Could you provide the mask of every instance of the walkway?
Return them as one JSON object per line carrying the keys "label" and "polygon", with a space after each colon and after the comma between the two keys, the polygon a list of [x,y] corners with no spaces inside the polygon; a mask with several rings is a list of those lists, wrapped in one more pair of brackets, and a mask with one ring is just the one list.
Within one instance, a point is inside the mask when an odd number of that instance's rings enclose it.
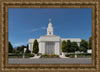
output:
{"label": "walkway", "polygon": [[8,61],[9,64],[91,64],[92,63],[92,59],[90,58],[38,58],[40,59],[36,58],[31,59],[27,58],[23,58],[25,59],[19,58],[9,58]]}
{"label": "walkway", "polygon": [[35,56],[30,58],[28,59],[37,59],[41,57],[39,56]]}

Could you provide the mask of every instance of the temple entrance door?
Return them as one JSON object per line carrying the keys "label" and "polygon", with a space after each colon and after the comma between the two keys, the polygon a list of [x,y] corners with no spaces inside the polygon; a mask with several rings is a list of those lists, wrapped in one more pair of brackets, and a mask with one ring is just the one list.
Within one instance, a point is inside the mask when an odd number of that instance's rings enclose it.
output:
{"label": "temple entrance door", "polygon": [[55,43],[53,42],[46,42],[46,43],[45,47],[46,45],[45,49],[45,53],[51,55],[51,54],[55,54],[55,48],[54,50]]}

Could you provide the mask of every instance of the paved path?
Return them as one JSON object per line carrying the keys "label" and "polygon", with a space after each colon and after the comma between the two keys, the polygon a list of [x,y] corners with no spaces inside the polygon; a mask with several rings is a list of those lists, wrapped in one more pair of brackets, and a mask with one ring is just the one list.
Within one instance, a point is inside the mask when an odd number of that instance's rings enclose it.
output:
{"label": "paved path", "polygon": [[28,59],[39,59],[41,57],[39,56],[35,56],[30,58]]}
{"label": "paved path", "polygon": [[24,58],[25,59],[19,58],[9,58],[8,61],[9,64],[91,64],[92,63],[92,59],[90,58],[40,58],[38,59],[34,58],[36,59]]}
{"label": "paved path", "polygon": [[63,58],[68,58],[70,57],[66,57],[61,55],[58,57]]}

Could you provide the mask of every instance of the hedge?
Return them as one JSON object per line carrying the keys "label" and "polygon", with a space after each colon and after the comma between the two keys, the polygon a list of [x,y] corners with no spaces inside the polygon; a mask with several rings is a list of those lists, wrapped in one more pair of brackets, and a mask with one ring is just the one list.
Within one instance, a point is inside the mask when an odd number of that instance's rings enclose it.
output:
{"label": "hedge", "polygon": [[[76,55],[79,57],[84,57],[91,56],[93,54],[89,53],[81,53]],[[75,54],[65,54],[66,57],[71,57],[71,58],[75,57]]]}
{"label": "hedge", "polygon": [[[12,57],[23,57],[23,54],[16,53],[14,54],[10,54],[7,56]],[[31,53],[27,54],[29,53],[25,53],[25,57],[34,57],[34,54],[29,54]]]}
{"label": "hedge", "polygon": [[75,57],[75,54],[65,54],[66,57],[71,57],[71,58]]}
{"label": "hedge", "polygon": [[76,54],[79,55],[86,55],[84,56],[93,55],[90,53],[83,53],[81,54]]}
{"label": "hedge", "polygon": [[34,54],[31,54],[25,53],[25,57],[34,57]]}

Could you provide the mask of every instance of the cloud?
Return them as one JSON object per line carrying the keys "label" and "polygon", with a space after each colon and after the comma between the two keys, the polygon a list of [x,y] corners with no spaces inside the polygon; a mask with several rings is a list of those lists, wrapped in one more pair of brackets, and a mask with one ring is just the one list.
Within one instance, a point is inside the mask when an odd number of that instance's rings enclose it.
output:
{"label": "cloud", "polygon": [[44,30],[48,28],[46,27],[39,27],[41,28],[36,28],[31,30],[32,32],[37,31],[41,29]]}
{"label": "cloud", "polygon": [[32,32],[39,30],[39,28],[35,28],[37,29],[32,29]]}
{"label": "cloud", "polygon": [[13,44],[15,46],[13,47],[24,45],[28,43],[29,42],[21,42]]}
{"label": "cloud", "polygon": [[48,29],[45,27],[41,27],[41,29]]}
{"label": "cloud", "polygon": [[[14,43],[13,46],[15,47],[23,45],[25,45],[29,42],[20,42],[18,43]],[[41,28],[36,28],[31,30],[31,32],[34,32],[40,30],[44,30],[48,28],[46,27],[39,27]]]}

